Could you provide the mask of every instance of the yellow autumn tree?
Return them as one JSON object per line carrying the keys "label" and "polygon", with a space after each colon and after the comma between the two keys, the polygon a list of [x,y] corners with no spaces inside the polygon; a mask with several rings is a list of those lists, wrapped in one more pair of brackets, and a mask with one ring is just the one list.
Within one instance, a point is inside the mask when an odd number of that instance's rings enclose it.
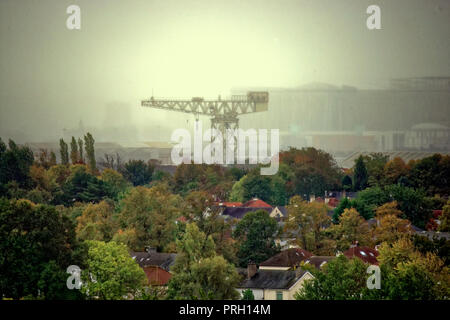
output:
{"label": "yellow autumn tree", "polygon": [[402,212],[397,209],[397,204],[394,200],[394,202],[387,203],[381,206],[376,209],[376,216],[377,224],[373,231],[373,235],[376,240],[376,243],[381,243],[383,242],[392,243],[403,237],[408,236],[412,233],[411,224],[409,220],[400,218]]}

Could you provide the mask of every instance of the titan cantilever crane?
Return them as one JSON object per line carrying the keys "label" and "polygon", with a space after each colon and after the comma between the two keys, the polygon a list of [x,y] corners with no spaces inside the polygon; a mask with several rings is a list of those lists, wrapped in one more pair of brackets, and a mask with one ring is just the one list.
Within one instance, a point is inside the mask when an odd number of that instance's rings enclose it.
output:
{"label": "titan cantilever crane", "polygon": [[206,100],[200,97],[195,97],[190,100],[164,99],[156,99],[152,96],[150,99],[141,101],[141,106],[181,112],[193,114],[197,120],[200,115],[211,116],[211,128],[219,130],[225,139],[226,129],[239,129],[239,120],[237,116],[252,113],[266,111],[268,110],[268,92],[256,91],[251,91],[244,95],[235,95],[228,99],[222,100],[220,97],[216,100]]}

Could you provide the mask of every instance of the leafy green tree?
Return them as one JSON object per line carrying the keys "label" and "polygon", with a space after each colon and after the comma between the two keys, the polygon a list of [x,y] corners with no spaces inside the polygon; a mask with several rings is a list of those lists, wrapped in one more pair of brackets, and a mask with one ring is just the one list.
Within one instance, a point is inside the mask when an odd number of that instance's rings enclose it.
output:
{"label": "leafy green tree", "polygon": [[15,181],[20,188],[28,189],[32,187],[32,181],[29,172],[30,168],[34,161],[34,157],[30,148],[26,146],[18,146],[13,140],[9,140],[8,149],[0,138],[0,196],[6,193],[8,188],[5,186],[10,182]]}
{"label": "leafy green tree", "polygon": [[385,184],[385,175],[384,170],[385,166],[389,159],[389,156],[381,153],[370,153],[372,154],[362,156],[367,169],[368,179],[367,184],[372,187],[377,186],[381,186]]}
{"label": "leafy green tree", "polygon": [[353,183],[351,177],[347,175],[346,174],[342,180],[342,186],[345,191],[351,191]]}
{"label": "leafy green tree", "polygon": [[319,270],[309,270],[313,273],[314,278],[310,280],[306,280],[303,286],[294,296],[296,300],[359,300],[365,298],[372,290],[367,289],[366,283],[367,277],[367,266],[359,259],[348,259],[343,255],[341,255],[330,261]]}
{"label": "leafy green tree", "polygon": [[191,220],[195,222],[201,231],[204,232],[207,237],[211,235],[214,241],[216,248],[217,255],[222,255],[226,260],[232,263],[236,263],[236,252],[235,241],[227,235],[231,234],[231,224],[225,221],[220,214],[220,210],[216,210],[212,205],[214,201],[213,197],[205,191],[191,191],[185,199],[186,208],[184,210],[185,214],[190,217]]}
{"label": "leafy green tree", "polygon": [[242,292],[242,300],[255,300],[253,292],[251,289],[247,289]]}
{"label": "leafy green tree", "polygon": [[239,296],[235,288],[239,282],[239,277],[233,265],[228,263],[222,256],[216,255],[214,242],[211,236],[207,237],[204,233],[199,230],[195,223],[187,224],[186,232],[181,240],[177,240],[177,257],[174,265],[172,268],[173,275],[169,282],[168,293],[169,299],[235,299]]}
{"label": "leafy green tree", "polygon": [[110,241],[117,229],[117,224],[114,218],[114,209],[113,205],[105,201],[102,201],[97,204],[88,204],[86,208],[83,210],[82,215],[77,218],[77,225],[76,229],[77,237],[81,240],[89,240]]}
{"label": "leafy green tree", "polygon": [[78,145],[77,142],[73,136],[72,135],[71,146],[70,144],[71,148],[70,156],[72,164],[80,163],[79,162],[80,155],[79,157]]}
{"label": "leafy green tree", "polygon": [[80,163],[84,163],[84,156],[83,151],[84,147],[83,140],[80,138],[78,138],[78,147],[79,157],[79,161]]}
{"label": "leafy green tree", "polygon": [[133,228],[135,237],[131,242],[131,247],[136,250],[142,250],[147,246],[151,246],[163,251],[171,251],[175,243],[177,231],[176,219],[181,216],[182,200],[180,196],[171,193],[166,185],[158,185],[151,188],[147,188],[140,186],[132,189],[121,201],[119,218],[124,230]]}
{"label": "leafy green tree", "polygon": [[86,202],[98,202],[106,198],[112,198],[111,187],[103,181],[97,178],[87,171],[85,165],[78,165],[74,167],[73,171],[67,179],[62,188],[63,192],[63,204],[70,205],[77,201]]}
{"label": "leafy green tree", "polygon": [[354,190],[357,191],[365,189],[367,185],[368,181],[368,176],[367,169],[364,163],[363,157],[361,156],[355,161],[354,174]]}
{"label": "leafy green tree", "polygon": [[234,181],[238,181],[248,172],[243,168],[239,168],[234,166],[229,169],[229,172],[232,176]]}
{"label": "leafy green tree", "polygon": [[437,238],[429,239],[428,237],[416,234],[412,238],[413,243],[417,250],[424,254],[428,252],[433,253],[439,256],[443,260],[445,265],[448,266],[450,265],[450,241],[443,237],[441,238]]}
{"label": "leafy green tree", "polygon": [[232,187],[229,200],[233,202],[244,202],[244,189],[243,185],[245,182],[247,178],[247,177],[245,174],[240,180],[235,182]]}
{"label": "leafy green tree", "polygon": [[328,210],[325,204],[314,202],[310,203],[302,200],[300,196],[295,196],[290,199],[290,202],[287,208],[289,218],[285,225],[285,231],[295,239],[295,244],[318,255],[334,255],[334,246],[325,236],[323,229],[327,227],[331,224],[331,220],[327,213]]}
{"label": "leafy green tree", "polygon": [[409,174],[409,169],[406,164],[401,158],[397,157],[393,159],[386,163],[384,170],[385,177],[384,179],[386,184],[394,184],[398,183],[398,182],[401,177],[405,177]]}
{"label": "leafy green tree", "polygon": [[277,223],[275,219],[271,218],[267,212],[263,210],[258,210],[247,214],[238,222],[232,236],[239,241],[239,247],[237,255],[239,260],[239,265],[242,267],[246,267],[250,261],[257,263],[264,261],[279,252],[279,248],[275,245],[275,239],[279,231]]}
{"label": "leafy green tree", "polygon": [[68,146],[62,138],[60,140],[60,149],[61,163],[64,165],[68,165],[69,163],[69,161]]}
{"label": "leafy green tree", "polygon": [[412,188],[404,187],[400,185],[391,185],[385,187],[386,196],[389,196],[390,201],[395,200],[398,204],[398,209],[403,212],[402,218],[407,219],[414,225],[420,228],[424,229],[426,224],[432,216],[432,212],[430,206],[430,204],[426,197],[425,193],[421,190],[416,190]]}
{"label": "leafy green tree", "polygon": [[272,196],[271,181],[271,177],[267,176],[260,175],[259,170],[252,170],[247,176],[242,185],[244,190],[243,194],[243,198],[244,202],[256,197],[264,201],[270,201]]}
{"label": "leafy green tree", "polygon": [[[75,257],[73,249],[77,247],[75,236],[74,225],[69,218],[58,213],[53,206],[41,205],[36,205],[27,200],[7,200],[3,198],[0,202],[0,275],[0,296],[17,299],[30,295],[38,298],[40,289],[40,295],[50,299],[64,299],[73,298],[78,296],[66,288],[67,275],[64,270],[71,264],[79,264],[83,263]],[[57,283],[52,281],[58,279]]]}
{"label": "leafy green tree", "polygon": [[434,154],[433,156],[427,157],[415,162],[411,167],[408,178],[411,184],[411,186],[417,189],[423,189],[427,195],[432,196],[436,194],[446,195],[450,195],[450,156],[448,155]]}
{"label": "leafy green tree", "polygon": [[408,263],[400,263],[394,272],[393,269],[385,275],[384,284],[387,288],[387,298],[394,300],[434,300],[435,298],[433,288],[435,284],[431,275],[422,265],[412,262]]}
{"label": "leafy green tree", "polygon": [[94,145],[95,141],[92,135],[88,132],[84,137],[85,151],[86,151],[87,161],[89,169],[92,173],[96,173],[97,171],[95,154],[95,150]]}
{"label": "leafy green tree", "polygon": [[401,218],[410,220],[416,227],[425,228],[426,224],[431,217],[432,213],[430,207],[431,207],[430,203],[422,190],[417,190],[397,184],[383,187],[371,187],[359,192],[357,198],[351,202],[351,207],[356,208],[361,215],[368,219],[374,216],[375,209],[383,204],[396,201],[398,205],[398,209],[403,212]]}
{"label": "leafy green tree", "polygon": [[335,224],[337,224],[339,221],[340,216],[341,216],[345,209],[349,209],[352,208],[352,202],[349,198],[345,197],[339,202],[338,206],[334,209],[332,219]]}
{"label": "leafy green tree", "polygon": [[[339,189],[342,176],[341,172],[336,162],[330,154],[314,148],[301,148],[303,149],[290,148],[289,150],[280,153],[280,170],[283,164],[288,166],[293,175],[292,179],[287,179],[287,185],[288,197],[296,194],[304,196],[312,194],[321,195],[326,191]],[[293,192],[289,191],[292,186]]]}
{"label": "leafy green tree", "polygon": [[408,237],[412,234],[412,230],[410,226],[410,221],[399,218],[404,214],[399,210],[397,208],[397,204],[394,200],[394,202],[388,203],[381,206],[376,209],[376,216],[377,224],[373,230],[373,234],[376,239],[377,243],[387,242],[388,243],[392,243],[403,237]]}
{"label": "leafy green tree", "polygon": [[151,181],[152,175],[154,170],[154,166],[148,164],[141,160],[130,160],[124,164],[123,169],[122,167],[121,172],[125,178],[135,186],[139,186],[147,184]]}
{"label": "leafy green tree", "polygon": [[113,197],[116,198],[120,195],[118,194],[124,193],[127,189],[131,187],[130,183],[128,183],[126,179],[122,176],[122,174],[112,169],[106,168],[108,169],[103,170],[101,174],[101,180],[105,182],[108,186]]}
{"label": "leafy green tree", "polygon": [[90,299],[113,300],[132,299],[140,297],[143,293],[143,289],[147,283],[147,279],[145,273],[131,257],[126,246],[112,241],[107,243],[100,241],[87,240],[88,250],[86,263],[86,267],[82,272],[82,283],[81,291]]}
{"label": "leafy green tree", "polygon": [[362,246],[369,246],[373,245],[368,224],[362,216],[353,208],[349,209],[345,209],[343,214],[339,218],[339,224],[332,227],[331,233],[333,234],[337,242],[337,249],[341,251],[345,251],[353,244],[357,242]]}
{"label": "leafy green tree", "polygon": [[377,258],[384,270],[384,287],[385,296],[389,299],[419,299],[424,300],[447,299],[450,291],[450,270],[436,254],[430,252],[422,253],[415,248],[413,242],[408,238],[401,238],[392,244],[383,243],[379,249],[380,254]]}
{"label": "leafy green tree", "polygon": [[271,186],[271,192],[270,203],[274,206],[282,206],[286,205],[288,201],[288,197],[286,189],[286,181],[281,178],[280,176],[276,175],[274,175],[271,179],[270,188]]}

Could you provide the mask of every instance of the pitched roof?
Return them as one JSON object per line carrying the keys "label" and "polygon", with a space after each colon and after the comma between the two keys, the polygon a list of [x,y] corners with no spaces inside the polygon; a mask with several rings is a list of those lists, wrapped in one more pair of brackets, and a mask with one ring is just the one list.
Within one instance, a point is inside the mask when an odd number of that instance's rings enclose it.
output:
{"label": "pitched roof", "polygon": [[241,206],[246,207],[254,207],[261,208],[265,207],[268,208],[272,208],[272,206],[261,200],[257,198],[254,198],[246,202]]}
{"label": "pitched roof", "polygon": [[379,254],[377,250],[367,247],[361,247],[357,246],[349,249],[343,253],[347,258],[351,258],[356,257],[360,259],[364,262],[371,264],[378,265],[377,257]]}
{"label": "pitched roof", "polygon": [[258,211],[259,210],[263,210],[269,213],[269,215],[272,210],[273,209],[264,207],[263,208],[243,207],[226,207],[222,214],[223,215],[229,216],[233,218],[239,219],[243,218],[244,215],[250,212]]}
{"label": "pitched roof", "polygon": [[331,260],[337,257],[333,256],[312,256],[310,257],[304,261],[305,264],[309,264],[313,265],[318,269],[322,268],[323,266]]}
{"label": "pitched roof", "polygon": [[169,272],[160,267],[156,266],[148,266],[143,268],[148,280],[148,283],[152,285],[165,286],[167,285],[172,276]]}
{"label": "pitched roof", "polygon": [[288,289],[298,281],[307,271],[299,269],[295,271],[287,270],[258,270],[256,274],[250,279],[246,279],[241,283],[240,288],[268,289]]}
{"label": "pitched roof", "polygon": [[273,267],[291,267],[291,268],[300,264],[300,262],[312,256],[313,255],[309,252],[300,248],[291,248],[286,250],[282,251],[276,255],[261,263],[260,262],[260,266]]}
{"label": "pitched roof", "polygon": [[130,254],[133,259],[139,264],[139,266],[143,268],[149,266],[157,266],[169,272],[171,266],[175,263],[175,259],[178,254],[172,253],[148,252],[135,252],[131,251]]}
{"label": "pitched roof", "polygon": [[221,202],[217,204],[218,206],[227,207],[241,207],[243,206],[242,202]]}

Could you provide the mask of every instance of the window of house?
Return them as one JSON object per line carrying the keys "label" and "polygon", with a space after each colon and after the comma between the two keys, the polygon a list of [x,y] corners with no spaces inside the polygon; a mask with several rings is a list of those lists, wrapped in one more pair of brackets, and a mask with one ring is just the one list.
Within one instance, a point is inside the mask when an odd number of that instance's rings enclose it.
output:
{"label": "window of house", "polygon": [[283,292],[279,291],[277,291],[276,294],[276,299],[279,300],[283,300]]}

